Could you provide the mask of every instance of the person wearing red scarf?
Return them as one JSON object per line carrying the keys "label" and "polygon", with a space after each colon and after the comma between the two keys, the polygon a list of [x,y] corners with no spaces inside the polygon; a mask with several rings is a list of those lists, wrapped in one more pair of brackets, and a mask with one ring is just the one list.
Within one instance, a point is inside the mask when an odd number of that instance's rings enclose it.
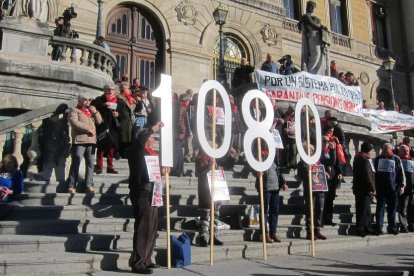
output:
{"label": "person wearing red scarf", "polygon": [[120,109],[119,100],[115,93],[115,85],[112,83],[108,83],[103,86],[104,94],[96,98],[92,103],[100,113],[103,119],[103,123],[98,126],[98,135],[108,130],[109,130],[110,136],[109,142],[102,144],[98,143],[97,147],[96,174],[102,174],[103,170],[103,158],[105,154],[107,158],[107,173],[114,174],[118,173],[114,168],[113,163],[113,159],[117,150],[119,146],[119,131],[121,124]]}
{"label": "person wearing red scarf", "polygon": [[398,209],[398,216],[400,224],[400,232],[402,233],[414,232],[414,199],[413,195],[414,191],[413,185],[414,181],[414,162],[412,157],[410,153],[411,148],[404,144],[399,147],[399,156],[401,159],[404,168],[404,172],[406,177],[406,187],[403,193],[399,195],[398,204],[397,211]]}
{"label": "person wearing red scarf", "polygon": [[[142,128],[138,130],[131,143],[131,153],[128,157],[129,171],[130,171],[129,180],[130,197],[133,208],[133,212],[135,220],[134,226],[133,245],[133,251],[129,260],[129,264],[133,273],[148,274],[154,273],[152,269],[158,267],[151,259],[154,249],[157,235],[158,219],[158,207],[151,206],[152,200],[152,190],[153,182],[150,181],[145,160],[145,156],[150,155],[159,155],[153,148],[154,140],[154,135],[162,126],[162,122],[158,122],[150,128]],[[169,172],[169,168],[162,167],[161,170],[162,174]]]}
{"label": "person wearing red scarf", "polygon": [[383,230],[385,206],[387,206],[388,227],[387,229],[388,233],[396,235],[399,233],[397,227],[395,218],[398,199],[398,195],[403,194],[406,185],[406,181],[402,163],[400,158],[393,154],[393,146],[389,143],[385,143],[382,148],[381,155],[376,157],[374,160],[375,177],[377,205],[376,208],[376,227],[379,234],[383,234]]}
{"label": "person wearing red scarf", "polygon": [[93,164],[94,166],[93,153],[96,142],[96,124],[101,124],[102,118],[100,114],[95,107],[90,105],[90,99],[83,93],[81,93],[78,98],[78,103],[76,107],[71,109],[69,113],[69,119],[68,119],[72,129],[71,133],[72,137],[72,141],[71,156],[72,160],[68,179],[67,181],[69,193],[75,193],[79,175],[79,169],[82,158],[85,158],[86,173],[85,174],[85,184],[87,193],[94,193],[93,184]]}
{"label": "person wearing red scarf", "polygon": [[325,195],[323,217],[323,225],[329,225],[334,226],[337,224],[333,222],[333,216],[334,200],[336,197],[336,191],[339,185],[342,178],[342,171],[337,157],[336,146],[334,143],[338,143],[337,138],[325,132],[323,137],[322,135],[322,143],[323,141],[322,152],[320,162],[325,167],[325,171],[328,175],[328,191]]}
{"label": "person wearing red scarf", "polygon": [[131,92],[129,88],[129,83],[124,82],[119,85],[120,90],[119,101],[118,103],[119,107],[119,118],[120,124],[119,133],[120,139],[119,149],[119,153],[122,158],[126,158],[126,149],[129,148],[131,140],[131,134],[133,126],[134,118],[134,112],[136,105],[136,101],[133,97]]}

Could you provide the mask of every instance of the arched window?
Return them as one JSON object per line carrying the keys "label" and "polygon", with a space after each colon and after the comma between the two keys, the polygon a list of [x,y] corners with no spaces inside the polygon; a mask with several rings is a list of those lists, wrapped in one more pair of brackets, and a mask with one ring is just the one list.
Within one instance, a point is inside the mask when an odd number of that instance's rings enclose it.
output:
{"label": "arched window", "polygon": [[[225,71],[228,81],[232,80],[234,70],[238,67],[242,58],[246,58],[249,62],[249,55],[246,46],[236,37],[230,34],[223,34],[223,43],[224,63]],[[220,44],[220,40],[221,39],[217,38],[213,53],[214,61],[214,65],[213,70],[215,79],[219,79],[219,60]]]}

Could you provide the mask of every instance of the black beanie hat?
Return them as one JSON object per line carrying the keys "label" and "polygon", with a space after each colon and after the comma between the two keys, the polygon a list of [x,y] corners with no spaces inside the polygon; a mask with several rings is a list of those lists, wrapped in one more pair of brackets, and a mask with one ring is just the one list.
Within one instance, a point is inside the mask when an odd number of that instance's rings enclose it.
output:
{"label": "black beanie hat", "polygon": [[363,144],[362,142],[361,148],[361,152],[368,153],[375,147],[370,143],[366,142],[364,142]]}

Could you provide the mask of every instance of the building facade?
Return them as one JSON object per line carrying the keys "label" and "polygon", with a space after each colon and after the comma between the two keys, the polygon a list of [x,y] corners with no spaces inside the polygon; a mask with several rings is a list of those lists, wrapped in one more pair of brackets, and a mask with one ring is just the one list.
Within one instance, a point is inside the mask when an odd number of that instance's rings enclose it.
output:
{"label": "building facade", "polygon": [[[73,4],[77,12],[77,18],[72,20],[72,26],[80,35],[80,41],[93,42],[98,28],[106,39],[117,62],[116,77],[126,74],[132,79],[138,77],[142,83],[153,89],[158,85],[161,73],[172,74],[173,92],[182,93],[189,88],[198,91],[203,79],[214,79],[218,76],[219,28],[213,19],[213,13],[220,1],[188,0],[151,0],[129,1],[120,0],[96,1],[87,1],[79,0]],[[410,15],[414,10],[414,1],[406,0],[314,0],[317,4],[315,14],[331,32],[330,59],[337,62],[338,71],[351,71],[358,78],[364,97],[373,108],[379,100],[388,104],[391,99],[391,87],[388,73],[382,68],[382,61],[390,55],[396,60],[396,66],[392,74],[396,102],[400,103],[405,111],[414,107],[412,92],[414,77],[414,33],[410,29],[414,22]],[[297,25],[300,16],[305,13],[306,0],[224,0],[220,2],[229,10],[223,29],[224,58],[227,78],[231,80],[233,72],[240,62],[240,58],[246,58],[252,65],[259,69],[269,52],[276,60],[289,53],[296,65],[300,67],[301,37]],[[47,0],[47,9],[42,11],[42,19],[48,22],[53,30],[54,18],[62,14],[63,10],[73,3],[66,0]],[[103,22],[97,23],[99,12]]]}

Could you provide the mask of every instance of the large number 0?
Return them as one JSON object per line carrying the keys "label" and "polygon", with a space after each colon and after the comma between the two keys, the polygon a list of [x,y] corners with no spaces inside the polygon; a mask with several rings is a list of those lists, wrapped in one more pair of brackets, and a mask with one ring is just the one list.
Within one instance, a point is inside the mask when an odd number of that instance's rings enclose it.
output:
{"label": "large number 0", "polygon": [[[274,111],[270,99],[264,93],[259,90],[250,90],[244,95],[242,102],[242,113],[245,121],[248,128],[245,134],[243,144],[247,161],[252,168],[257,171],[266,171],[274,161],[275,155],[275,150],[276,146],[272,135],[270,132],[273,122],[274,116]],[[257,138],[262,138],[267,144],[269,151],[269,155],[265,161],[259,162],[254,156],[252,150],[252,143]],[[266,111],[266,117],[262,121],[258,121],[251,116],[250,109],[251,100],[258,98],[264,103]]]}
{"label": "large number 0", "polygon": [[172,127],[172,104],[171,81],[171,76],[163,74],[161,74],[161,82],[159,86],[156,90],[152,92],[152,96],[159,98],[161,101],[161,107],[159,108],[161,111],[161,120],[164,125],[161,129],[161,162],[162,166],[169,167],[173,167],[173,150]]}
{"label": "large number 0", "polygon": [[[305,163],[310,164],[316,164],[320,157],[322,149],[321,142],[321,123],[319,114],[317,108],[311,100],[307,98],[301,98],[297,103],[295,111],[295,133],[296,133],[295,137],[297,148],[301,158]],[[316,140],[316,148],[313,156],[309,156],[305,151],[302,144],[301,133],[302,133],[301,124],[301,111],[304,106],[308,106],[312,111],[315,118]]]}
{"label": "large number 0", "polygon": [[[222,85],[218,82],[214,80],[210,80],[202,84],[200,89],[198,97],[197,114],[197,132],[200,144],[205,153],[210,156],[214,158],[219,158],[224,156],[228,151],[230,147],[231,137],[231,128],[232,122],[231,107],[230,103],[229,98],[226,91]],[[218,91],[222,99],[224,105],[225,123],[225,130],[223,142],[219,148],[215,149],[212,148],[207,140],[204,126],[205,112],[205,104],[207,93],[214,88],[217,92]]]}

